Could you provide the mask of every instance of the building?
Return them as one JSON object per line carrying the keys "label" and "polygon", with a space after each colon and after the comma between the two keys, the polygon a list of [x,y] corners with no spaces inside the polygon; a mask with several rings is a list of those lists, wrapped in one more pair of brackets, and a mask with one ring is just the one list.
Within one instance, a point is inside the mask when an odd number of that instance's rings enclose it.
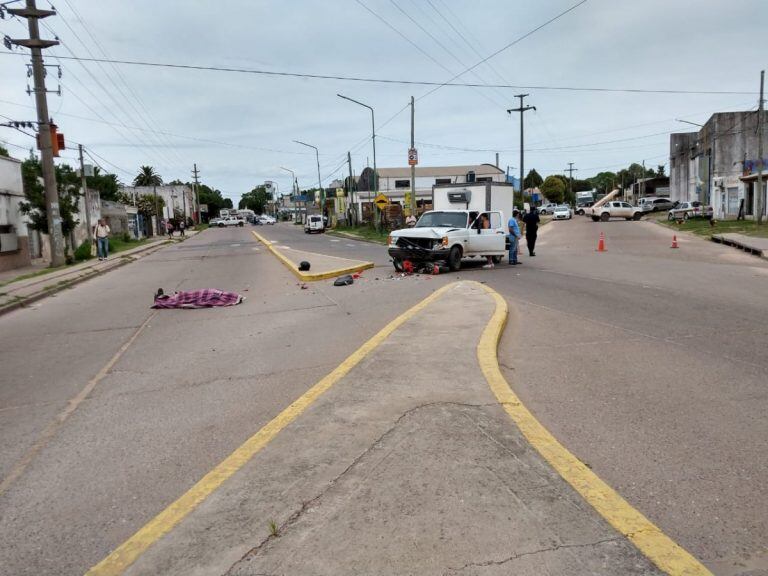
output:
{"label": "building", "polygon": [[[433,185],[460,184],[474,182],[507,182],[507,177],[505,171],[491,164],[453,166],[415,167],[415,178],[416,198],[419,205],[423,206],[425,202],[431,202]],[[377,168],[376,190],[386,195],[391,203],[406,205],[406,192],[410,194],[411,186],[411,167],[399,167],[397,168]],[[374,196],[373,168],[365,168],[357,182],[357,189],[350,202],[358,206],[358,214],[367,214]]]}
{"label": "building", "polygon": [[[675,133],[670,135],[670,199],[674,201],[699,201],[713,206],[715,217],[720,219],[735,218],[741,213],[746,218],[754,218],[757,208],[758,135],[757,131],[758,111],[715,113],[698,132]],[[765,124],[768,119],[768,113],[764,112],[763,122],[764,130],[762,135],[765,149]],[[768,176],[768,159],[764,159],[765,172]],[[765,200],[766,182],[762,192]],[[763,211],[766,207],[763,200]]]}
{"label": "building", "polygon": [[26,266],[31,265],[31,257],[29,237],[26,217],[20,212],[19,206],[25,199],[20,161],[9,157],[0,157],[0,272]]}
{"label": "building", "polygon": [[670,197],[670,178],[665,176],[655,176],[657,177],[641,178],[624,189],[624,199],[631,203],[637,203],[640,198],[647,197],[661,197],[666,198]]}
{"label": "building", "polygon": [[165,219],[174,218],[175,213],[181,213],[188,219],[193,217],[196,213],[196,207],[194,194],[192,188],[186,185],[181,184],[179,185],[143,186],[126,186],[121,188],[121,191],[129,197],[148,196],[152,196],[156,193],[158,197],[164,199],[164,206],[161,212],[161,218]]}

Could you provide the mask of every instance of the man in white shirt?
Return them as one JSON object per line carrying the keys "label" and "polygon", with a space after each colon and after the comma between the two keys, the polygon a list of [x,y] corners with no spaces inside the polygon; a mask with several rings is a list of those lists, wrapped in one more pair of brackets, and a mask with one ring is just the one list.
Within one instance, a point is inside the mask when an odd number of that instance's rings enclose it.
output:
{"label": "man in white shirt", "polygon": [[107,260],[108,255],[110,228],[102,217],[94,228],[94,235],[97,247],[98,260]]}

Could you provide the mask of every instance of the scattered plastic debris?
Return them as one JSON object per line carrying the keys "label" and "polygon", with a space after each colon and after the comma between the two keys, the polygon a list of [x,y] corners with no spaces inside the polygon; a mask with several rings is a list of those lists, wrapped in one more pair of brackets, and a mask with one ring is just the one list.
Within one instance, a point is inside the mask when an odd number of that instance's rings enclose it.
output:
{"label": "scattered plastic debris", "polygon": [[334,286],[345,286],[353,284],[354,282],[352,275],[344,275],[337,278],[334,282]]}

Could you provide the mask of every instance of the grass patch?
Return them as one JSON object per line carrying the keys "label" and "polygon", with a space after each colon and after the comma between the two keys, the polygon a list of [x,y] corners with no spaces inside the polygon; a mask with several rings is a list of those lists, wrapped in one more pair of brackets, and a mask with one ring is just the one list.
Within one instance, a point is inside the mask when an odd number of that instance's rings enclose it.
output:
{"label": "grass patch", "polygon": [[208,223],[201,223],[196,225],[195,225],[193,229],[198,232],[202,231],[210,227]]}
{"label": "grass patch", "polygon": [[15,282],[29,279],[33,278],[54,272],[68,267],[68,265],[61,266],[52,268],[43,268],[34,272],[29,273],[21,275],[3,282],[0,282],[0,286],[5,286]]}
{"label": "grass patch", "polygon": [[361,226],[338,226],[333,229],[332,232],[340,232],[344,234],[375,242],[385,245],[389,233],[386,231],[378,231],[367,225],[363,225]]}
{"label": "grass patch", "polygon": [[117,237],[110,237],[109,242],[109,254],[117,253],[143,245],[152,240],[152,238],[132,239],[126,241],[125,239]]}
{"label": "grass patch", "polygon": [[704,219],[690,219],[679,224],[665,220],[659,220],[660,223],[674,230],[693,233],[703,237],[711,238],[711,235],[729,233],[738,233],[750,236],[768,237],[768,223],[758,227],[754,221],[734,220],[726,220],[716,221],[711,226],[709,221]]}

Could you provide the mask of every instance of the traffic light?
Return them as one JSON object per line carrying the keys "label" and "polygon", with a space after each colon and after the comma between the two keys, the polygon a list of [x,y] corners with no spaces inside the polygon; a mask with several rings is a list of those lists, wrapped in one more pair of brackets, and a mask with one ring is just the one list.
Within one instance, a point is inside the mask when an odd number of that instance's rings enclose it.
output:
{"label": "traffic light", "polygon": [[[57,132],[57,127],[54,123],[49,124],[51,137],[52,155],[55,157],[59,157],[59,151],[65,149],[66,149],[64,135]],[[37,139],[37,145],[38,149],[41,149],[41,145],[40,136],[38,132]]]}

